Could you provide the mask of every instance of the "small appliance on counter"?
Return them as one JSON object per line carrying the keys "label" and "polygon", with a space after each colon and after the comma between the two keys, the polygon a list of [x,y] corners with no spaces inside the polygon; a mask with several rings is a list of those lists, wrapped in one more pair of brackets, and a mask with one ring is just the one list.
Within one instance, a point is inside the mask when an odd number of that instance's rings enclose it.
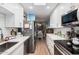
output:
{"label": "small appliance on counter", "polygon": [[19,33],[18,31],[17,36],[18,37],[22,37],[23,36],[20,31]]}
{"label": "small appliance on counter", "polygon": [[47,28],[46,31],[46,33],[54,33],[54,29],[52,28]]}
{"label": "small appliance on counter", "polygon": [[72,43],[75,45],[79,45],[79,40],[76,36],[75,38],[72,38]]}
{"label": "small appliance on counter", "polygon": [[72,43],[73,43],[72,47],[74,51],[74,54],[79,54],[79,40],[76,36],[75,38],[72,38]]}
{"label": "small appliance on counter", "polygon": [[4,41],[8,41],[9,39],[9,37],[5,37]]}
{"label": "small appliance on counter", "polygon": [[22,28],[18,28],[18,32],[22,34],[23,30]]}
{"label": "small appliance on counter", "polygon": [[12,29],[10,34],[13,36],[16,36],[17,34],[16,30],[15,32],[14,29]]}
{"label": "small appliance on counter", "polygon": [[9,40],[17,38],[14,36],[8,36],[6,37],[5,37],[4,41],[8,41]]}
{"label": "small appliance on counter", "polygon": [[67,46],[71,47],[72,45],[72,41],[71,40],[67,42]]}

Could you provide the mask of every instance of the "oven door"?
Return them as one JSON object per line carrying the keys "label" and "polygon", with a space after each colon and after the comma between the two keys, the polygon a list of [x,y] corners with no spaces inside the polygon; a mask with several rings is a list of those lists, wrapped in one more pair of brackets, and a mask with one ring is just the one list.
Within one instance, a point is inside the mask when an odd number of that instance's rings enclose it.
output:
{"label": "oven door", "polygon": [[72,55],[72,53],[71,53],[62,46],[59,44],[55,44],[54,47],[54,55]]}
{"label": "oven door", "polygon": [[58,47],[54,45],[54,55],[63,55],[60,51]]}

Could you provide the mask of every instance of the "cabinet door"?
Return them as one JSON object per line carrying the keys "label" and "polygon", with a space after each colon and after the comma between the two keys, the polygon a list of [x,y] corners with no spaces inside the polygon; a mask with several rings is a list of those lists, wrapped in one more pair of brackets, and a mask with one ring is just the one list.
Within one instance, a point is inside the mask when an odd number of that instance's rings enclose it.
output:
{"label": "cabinet door", "polygon": [[10,55],[24,55],[24,44],[21,44],[21,45],[17,47],[14,51],[9,54]]}
{"label": "cabinet door", "polygon": [[24,43],[24,55],[28,54],[29,52],[29,40],[26,40]]}
{"label": "cabinet door", "polygon": [[50,47],[50,51],[51,55],[54,55],[54,49],[51,45]]}
{"label": "cabinet door", "polygon": [[46,41],[47,39],[47,45],[49,50],[52,56],[54,53],[54,42],[48,35]]}
{"label": "cabinet door", "polygon": [[21,7],[20,9],[20,5],[18,8],[16,8],[15,21],[15,27],[23,27],[23,8]]}
{"label": "cabinet door", "polygon": [[14,15],[6,15],[5,23],[5,27],[14,27],[15,25],[15,21],[14,23],[15,17]]}
{"label": "cabinet door", "polygon": [[[6,15],[6,21],[5,24],[6,22],[6,27],[23,27],[23,10],[22,6],[19,6],[21,5],[14,3],[9,3],[11,4],[4,3],[6,4],[1,4],[0,6],[4,8],[12,13],[11,15]],[[9,12],[8,14],[10,14]]]}
{"label": "cabinet door", "polygon": [[53,55],[54,53],[54,44],[53,46],[52,41],[49,46],[50,53]]}

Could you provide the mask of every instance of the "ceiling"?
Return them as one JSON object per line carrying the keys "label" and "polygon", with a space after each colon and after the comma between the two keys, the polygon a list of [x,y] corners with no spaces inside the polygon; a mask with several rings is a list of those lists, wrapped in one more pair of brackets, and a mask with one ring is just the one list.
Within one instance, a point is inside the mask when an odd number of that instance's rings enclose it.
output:
{"label": "ceiling", "polygon": [[29,11],[30,11],[36,15],[36,16],[41,18],[45,18],[49,16],[50,16],[51,12],[54,10],[57,5],[57,3],[48,3],[44,4],[40,3],[41,4],[28,3],[21,3],[21,4],[23,7],[26,15],[28,12]]}

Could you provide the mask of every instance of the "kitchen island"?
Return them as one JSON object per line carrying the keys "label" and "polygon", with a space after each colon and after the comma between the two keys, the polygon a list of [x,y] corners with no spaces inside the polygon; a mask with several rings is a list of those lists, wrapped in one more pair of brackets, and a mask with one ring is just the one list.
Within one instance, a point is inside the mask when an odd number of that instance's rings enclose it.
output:
{"label": "kitchen island", "polygon": [[0,46],[4,44],[9,42],[10,43],[16,42],[15,43],[17,44],[15,44],[8,49],[6,49],[3,53],[2,51],[1,55],[24,55],[24,42],[28,40],[30,37],[31,36],[20,36],[22,37],[17,37],[14,39],[13,39],[6,41],[0,43]]}

